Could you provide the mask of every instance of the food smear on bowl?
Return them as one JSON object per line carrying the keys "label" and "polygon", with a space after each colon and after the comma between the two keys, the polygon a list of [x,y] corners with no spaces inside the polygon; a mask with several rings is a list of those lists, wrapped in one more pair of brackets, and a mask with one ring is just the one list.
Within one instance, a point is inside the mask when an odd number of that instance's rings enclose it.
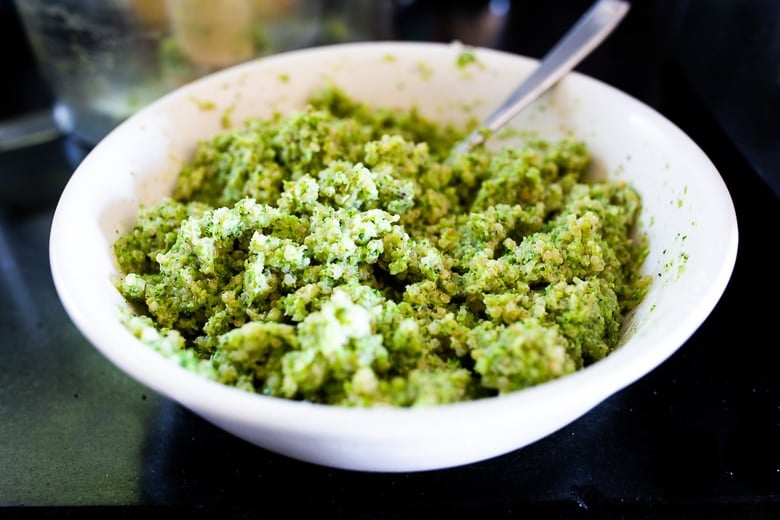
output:
{"label": "food smear on bowl", "polygon": [[120,235],[113,247],[121,274],[115,284],[134,310],[126,314],[126,326],[143,342],[186,367],[222,383],[265,395],[343,406],[420,406],[477,399],[512,392],[562,377],[604,358],[617,347],[623,322],[646,294],[651,279],[639,270],[648,252],[647,240],[635,231],[642,200],[626,182],[592,180],[585,175],[591,158],[584,143],[571,139],[550,142],[539,139],[491,151],[481,146],[448,161],[450,148],[472,128],[454,128],[425,119],[414,109],[402,111],[362,104],[330,85],[313,94],[306,108],[266,119],[249,119],[241,129],[227,130],[198,145],[194,158],[181,169],[173,193],[158,205],[140,208],[134,227]]}

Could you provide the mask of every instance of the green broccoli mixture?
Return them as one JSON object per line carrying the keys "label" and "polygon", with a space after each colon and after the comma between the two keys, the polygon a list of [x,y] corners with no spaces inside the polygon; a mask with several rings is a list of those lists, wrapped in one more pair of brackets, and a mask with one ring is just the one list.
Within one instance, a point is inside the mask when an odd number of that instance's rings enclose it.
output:
{"label": "green broccoli mixture", "polygon": [[632,238],[642,200],[627,183],[590,181],[583,176],[591,158],[585,144],[573,140],[528,142],[522,147],[505,147],[493,152],[481,147],[447,160],[450,149],[468,130],[435,124],[414,110],[399,111],[362,105],[332,86],[313,95],[306,109],[265,119],[250,119],[239,129],[224,132],[199,145],[194,159],[182,168],[172,195],[157,206],[141,207],[133,228],[120,235],[114,246],[121,275],[116,285],[135,310],[126,317],[126,326],[143,342],[188,368],[222,383],[266,395],[343,406],[418,406],[477,399],[512,392],[564,376],[601,359],[617,347],[622,320],[644,297],[650,282],[639,270],[648,250],[645,238]]}

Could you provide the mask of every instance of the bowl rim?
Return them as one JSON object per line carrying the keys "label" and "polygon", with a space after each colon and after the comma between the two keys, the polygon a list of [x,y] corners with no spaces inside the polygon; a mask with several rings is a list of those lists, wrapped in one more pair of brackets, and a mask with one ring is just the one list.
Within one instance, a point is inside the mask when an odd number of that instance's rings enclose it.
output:
{"label": "bowl rim", "polygon": [[[345,407],[292,400],[255,394],[205,378],[173,363],[144,345],[125,329],[126,338],[115,339],[116,327],[105,329],[94,324],[75,296],[79,288],[68,277],[60,260],[68,247],[65,211],[76,203],[75,187],[89,175],[91,157],[137,120],[158,106],[189,93],[207,83],[215,84],[253,68],[287,60],[293,56],[314,57],[340,51],[366,50],[372,52],[402,48],[436,52],[451,48],[452,43],[381,41],[343,43],[289,51],[249,61],[200,78],[165,95],[148,105],[119,125],[86,155],[65,187],[55,210],[50,232],[49,252],[51,271],[57,293],[70,318],[85,338],[119,369],[155,391],[189,408],[213,413],[218,416],[250,415],[263,416],[265,421],[301,432],[316,430],[321,434],[335,436],[349,429],[355,434],[379,438],[395,437],[402,432],[408,436],[419,435],[420,420],[435,433],[448,417],[460,417],[478,407],[481,413],[514,408],[528,412],[528,402],[555,402],[574,399],[572,406],[584,412],[654,369],[681,347],[713,310],[729,282],[736,260],[738,233],[733,204],[721,177],[712,179],[712,186],[731,220],[723,240],[724,254],[710,292],[702,297],[705,303],[684,318],[683,326],[675,327],[675,335],[665,336],[663,343],[636,336],[632,341],[641,344],[628,353],[622,346],[602,360],[566,376],[509,394],[475,400],[413,408],[389,407]],[[649,105],[598,79],[573,71],[563,81],[583,82],[591,87],[608,90],[610,95],[622,97],[655,120],[689,147],[717,174],[716,168],[694,141],[672,122]],[[539,62],[527,56],[481,47],[470,47],[481,55],[498,55],[530,64]],[[132,353],[118,351],[112,344],[132,342],[144,347]],[[581,385],[588,385],[588,392],[576,392]]]}

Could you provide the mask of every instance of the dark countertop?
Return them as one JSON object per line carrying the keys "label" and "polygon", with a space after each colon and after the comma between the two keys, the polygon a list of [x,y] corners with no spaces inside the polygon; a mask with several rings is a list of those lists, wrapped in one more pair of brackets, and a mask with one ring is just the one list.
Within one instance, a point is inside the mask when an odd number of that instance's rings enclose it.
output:
{"label": "dark countertop", "polygon": [[[730,13],[719,2],[636,2],[629,17],[608,42],[578,69],[622,89],[660,111],[694,139],[719,169],[735,202],[741,241],[732,280],[718,306],[697,332],[666,363],[561,430],[522,449],[491,460],[451,469],[407,474],[360,473],[320,467],[282,457],[241,441],[128,378],[100,355],[74,328],[57,298],[48,265],[48,234],[58,195],[86,150],[66,137],[0,155],[0,418],[0,516],[136,516],[140,513],[176,511],[195,515],[243,518],[266,513],[303,513],[354,518],[384,518],[476,514],[491,517],[531,514],[553,518],[588,516],[615,518],[780,518],[780,341],[776,332],[778,276],[764,273],[777,267],[773,254],[780,221],[780,204],[774,188],[780,175],[778,109],[778,53],[761,51],[780,47],[780,6],[772,1],[732,1]],[[540,7],[524,11],[526,17],[510,17],[493,46],[538,57],[590,2],[559,2],[555,17]],[[437,2],[416,2],[398,16],[400,38],[450,39]],[[25,90],[25,102],[34,108],[46,95],[35,96],[36,84]],[[21,84],[35,75],[21,69],[15,77]],[[735,82],[729,67],[737,67],[744,81]],[[529,19],[541,21],[532,29]]]}

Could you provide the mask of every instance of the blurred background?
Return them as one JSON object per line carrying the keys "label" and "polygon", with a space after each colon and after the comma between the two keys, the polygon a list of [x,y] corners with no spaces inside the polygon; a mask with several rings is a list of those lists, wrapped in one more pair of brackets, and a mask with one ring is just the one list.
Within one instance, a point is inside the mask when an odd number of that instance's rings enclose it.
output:
{"label": "blurred background", "polygon": [[[0,40],[5,50],[4,81],[0,82],[0,151],[56,137],[62,132],[89,147],[129,114],[168,91],[209,72],[253,58],[296,48],[350,41],[391,39],[463,42],[541,58],[592,2],[588,0],[558,0],[551,2],[519,0],[0,0]],[[780,113],[780,3],[775,0],[635,0],[626,20],[577,70],[601,79],[662,111],[679,90],[687,89],[743,153],[769,188],[780,195],[780,149],[776,122]]]}
{"label": "blurred background", "polygon": [[[286,0],[14,0],[5,8],[9,12],[3,21],[12,25],[15,47],[25,43],[25,51],[15,65],[36,86],[32,91],[21,81],[14,85],[25,101],[46,108],[51,105],[50,115],[59,130],[89,145],[94,144],[120,121],[163,94],[199,77],[226,67],[279,52],[329,43],[392,37],[392,3],[388,1]],[[30,77],[33,67],[38,77]]]}

